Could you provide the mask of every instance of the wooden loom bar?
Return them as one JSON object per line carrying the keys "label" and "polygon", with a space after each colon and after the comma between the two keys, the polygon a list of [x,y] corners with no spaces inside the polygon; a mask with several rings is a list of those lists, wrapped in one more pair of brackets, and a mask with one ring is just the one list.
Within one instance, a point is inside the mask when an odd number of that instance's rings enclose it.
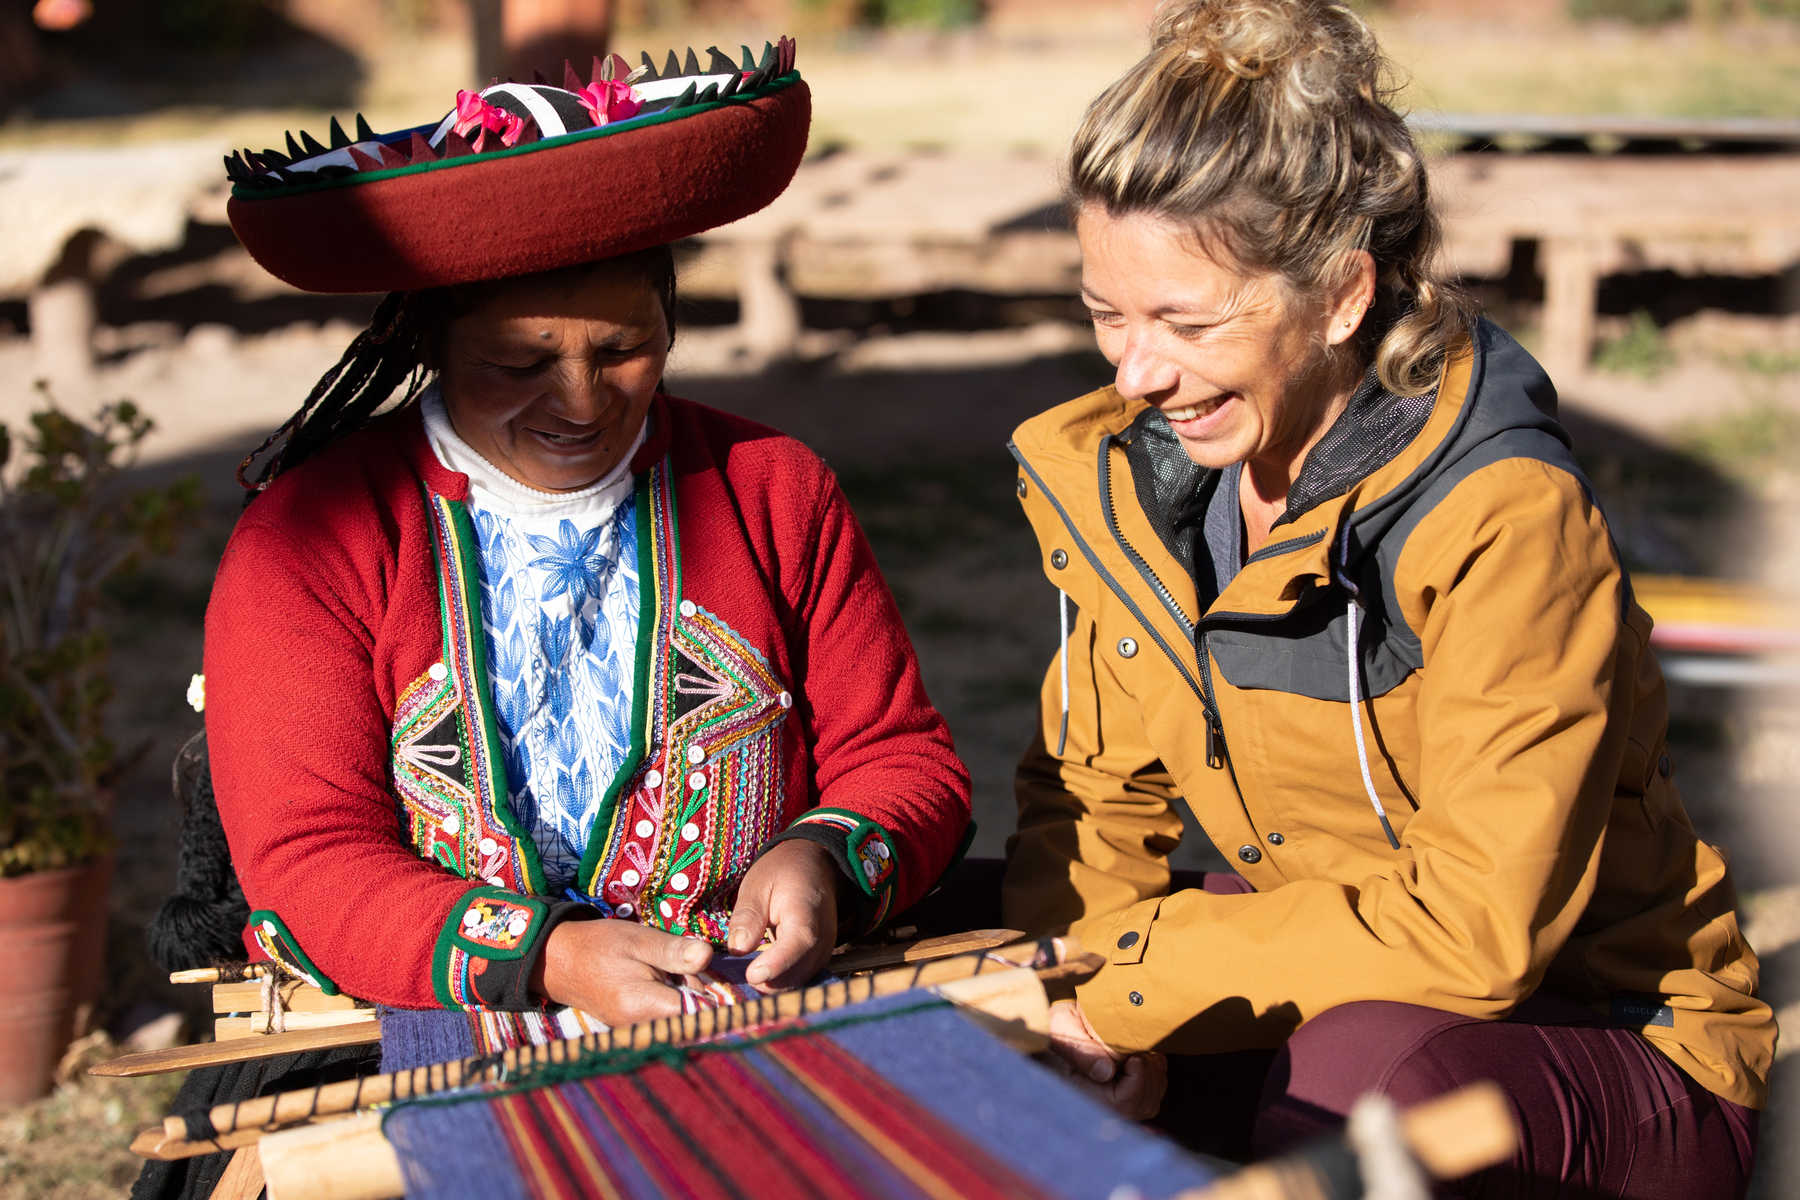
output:
{"label": "wooden loom bar", "polygon": [[136,1077],[244,1061],[255,1058],[374,1043],[380,1039],[378,1020],[371,1020],[354,1024],[267,1034],[124,1055],[89,1068],[88,1074],[112,1077]]}
{"label": "wooden loom bar", "polygon": [[[1519,1135],[1502,1090],[1491,1081],[1481,1081],[1409,1108],[1399,1114],[1399,1133],[1405,1149],[1432,1179],[1453,1180],[1506,1160],[1516,1151]],[[1316,1158],[1301,1153],[1247,1166],[1207,1188],[1181,1194],[1175,1200],[1354,1200],[1322,1178]],[[1355,1155],[1347,1145],[1337,1145],[1332,1153]]]}
{"label": "wooden loom bar", "polygon": [[[357,1001],[344,994],[328,995],[316,987],[299,980],[285,980],[277,985],[282,1008],[288,1013],[305,1012],[314,1013],[348,1011],[358,1007]],[[261,1011],[265,1002],[265,983],[259,980],[238,982],[220,982],[212,988],[212,1011],[216,1014],[248,1013]]]}
{"label": "wooden loom bar", "polygon": [[172,972],[169,976],[170,983],[180,985],[185,984],[226,983],[261,979],[271,970],[266,963],[240,963],[221,966],[188,969]]}
{"label": "wooden loom bar", "polygon": [[[1074,950],[1067,938],[940,960],[787,992],[575,1038],[517,1047],[497,1056],[484,1056],[352,1080],[216,1106],[208,1113],[213,1135],[196,1141],[185,1117],[167,1116],[161,1130],[146,1131],[131,1144],[134,1151],[146,1157],[173,1159],[246,1145],[267,1131],[500,1077],[529,1066],[566,1061],[580,1054],[685,1044],[919,988],[930,988],[976,1013],[990,1031],[1029,1052],[1042,1047],[1047,1018],[1044,983],[1090,976],[1103,960]],[[1030,964],[1045,957],[1062,961],[1034,969]]]}

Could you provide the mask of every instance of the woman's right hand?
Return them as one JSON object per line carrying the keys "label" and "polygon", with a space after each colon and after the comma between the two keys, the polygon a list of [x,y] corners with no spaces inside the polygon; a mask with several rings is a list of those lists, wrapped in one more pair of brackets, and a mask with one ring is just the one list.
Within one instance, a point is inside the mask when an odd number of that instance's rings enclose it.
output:
{"label": "woman's right hand", "polygon": [[551,930],[539,961],[534,990],[554,1003],[573,1006],[614,1027],[682,1013],[677,978],[704,970],[714,954],[709,944],[693,938],[672,935],[631,921],[608,919],[564,920]]}
{"label": "woman's right hand", "polygon": [[1096,1033],[1075,1000],[1061,1000],[1051,1004],[1049,1016],[1050,1061],[1061,1068],[1073,1082],[1127,1118],[1142,1121],[1154,1116],[1159,1111],[1167,1089],[1167,1063],[1164,1055],[1154,1052],[1126,1055],[1111,1049]]}

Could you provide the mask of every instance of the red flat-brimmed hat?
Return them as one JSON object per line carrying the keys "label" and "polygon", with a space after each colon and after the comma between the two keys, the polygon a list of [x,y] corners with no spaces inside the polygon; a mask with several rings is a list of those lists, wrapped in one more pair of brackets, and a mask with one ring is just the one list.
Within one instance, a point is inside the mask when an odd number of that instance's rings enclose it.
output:
{"label": "red flat-brimmed hat", "polygon": [[804,153],[810,119],[810,92],[794,68],[794,43],[785,37],[757,56],[746,46],[740,64],[713,48],[704,68],[690,48],[682,61],[671,51],[660,73],[647,54],[634,72],[619,58],[596,59],[586,84],[566,63],[564,85],[505,83],[458,95],[456,108],[436,123],[379,135],[358,115],[354,139],[333,118],[328,144],[306,134],[287,136],[287,151],[240,152],[225,159],[233,188],[227,211],[233,230],[259,265],[303,291],[338,293],[401,291],[503,278],[617,256],[703,232],[762,209],[786,188]]}

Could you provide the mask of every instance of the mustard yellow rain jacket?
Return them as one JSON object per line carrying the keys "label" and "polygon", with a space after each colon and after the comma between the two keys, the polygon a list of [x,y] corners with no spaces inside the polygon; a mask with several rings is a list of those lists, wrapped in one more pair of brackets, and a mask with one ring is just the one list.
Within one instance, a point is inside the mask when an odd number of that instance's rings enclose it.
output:
{"label": "mustard yellow rain jacket", "polygon": [[[1447,365],[1434,398],[1351,415],[1309,456],[1308,471],[1351,468],[1347,488],[1310,481],[1323,499],[1287,516],[1218,597],[1202,609],[1183,533],[1166,515],[1177,493],[1193,488],[1162,416],[1105,388],[1028,420],[1014,435],[1021,501],[1040,542],[1045,572],[1076,609],[1070,635],[1044,683],[1042,730],[1018,772],[1019,828],[1009,848],[1007,922],[1035,932],[1065,926],[1111,960],[1077,995],[1098,1033],[1117,1049],[1204,1053],[1278,1044],[1304,1020],[1342,1003],[1382,999],[1499,1019],[1542,985],[1642,1034],[1708,1090],[1760,1108],[1776,1035],[1721,852],[1697,838],[1680,801],[1665,748],[1665,687],[1603,515],[1553,419],[1554,392],[1535,362],[1498,328],[1482,321]],[[1257,894],[1166,893],[1181,801]]]}

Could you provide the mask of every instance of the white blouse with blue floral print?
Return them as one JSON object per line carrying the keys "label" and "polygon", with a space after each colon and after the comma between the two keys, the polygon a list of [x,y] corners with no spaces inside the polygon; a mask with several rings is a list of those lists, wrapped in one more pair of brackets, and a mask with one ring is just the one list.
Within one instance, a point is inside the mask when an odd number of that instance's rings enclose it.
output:
{"label": "white blouse with blue floral print", "polygon": [[505,756],[511,804],[540,854],[549,890],[562,891],[576,876],[601,800],[628,753],[635,686],[635,652],[639,615],[636,523],[629,460],[645,437],[642,429],[619,467],[599,482],[575,493],[550,493],[527,487],[501,472],[458,437],[435,387],[420,401],[431,448],[446,467],[470,477],[468,505],[479,549],[483,616],[495,710]]}

